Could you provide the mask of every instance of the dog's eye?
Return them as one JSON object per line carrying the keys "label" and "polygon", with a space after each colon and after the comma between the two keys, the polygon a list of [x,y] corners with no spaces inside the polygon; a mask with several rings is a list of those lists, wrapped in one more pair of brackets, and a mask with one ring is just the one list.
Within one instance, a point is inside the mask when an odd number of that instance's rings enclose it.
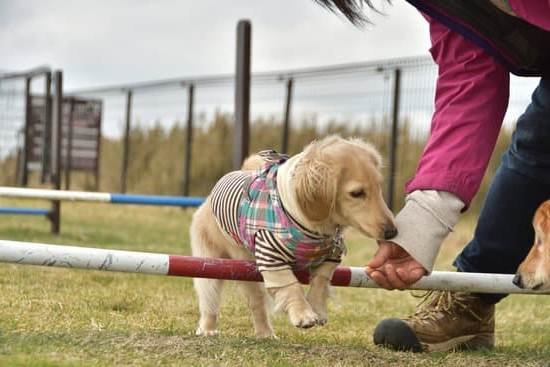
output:
{"label": "dog's eye", "polygon": [[366,197],[366,193],[364,189],[360,189],[352,191],[349,193],[351,197],[356,198],[364,198]]}

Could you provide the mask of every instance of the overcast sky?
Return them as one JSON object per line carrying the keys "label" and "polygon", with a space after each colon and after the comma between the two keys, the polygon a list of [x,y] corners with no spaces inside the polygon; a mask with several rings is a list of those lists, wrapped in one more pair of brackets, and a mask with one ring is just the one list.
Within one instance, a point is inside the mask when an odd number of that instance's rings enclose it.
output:
{"label": "overcast sky", "polygon": [[0,0],[0,69],[14,71],[45,65],[65,71],[65,84],[68,89],[119,83],[185,76],[226,73],[232,73],[234,69],[235,30],[238,19],[247,18],[252,21],[253,32],[252,71],[266,71],[407,56],[427,55],[429,46],[427,25],[415,9],[402,0],[394,0],[393,6],[385,5],[386,16],[370,15],[374,25],[359,29],[315,4],[312,0],[176,0],[153,1],[141,0],[96,0],[92,1],[38,0]]}

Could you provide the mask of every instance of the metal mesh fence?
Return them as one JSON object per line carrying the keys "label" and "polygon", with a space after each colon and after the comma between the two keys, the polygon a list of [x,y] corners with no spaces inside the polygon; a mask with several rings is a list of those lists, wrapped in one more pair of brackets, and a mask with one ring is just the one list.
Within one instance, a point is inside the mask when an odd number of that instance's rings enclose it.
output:
{"label": "metal mesh fence", "polygon": [[[44,144],[46,138],[44,129],[47,125],[46,121],[50,111],[45,108],[45,100],[46,90],[49,90],[50,81],[46,73],[50,71],[46,68],[37,68],[28,72],[0,74],[0,165],[2,174],[0,178],[2,183],[16,184],[27,181],[27,173],[21,166],[23,160],[27,161],[27,168],[31,171],[42,171],[46,156],[48,146]],[[34,148],[23,149],[26,144]],[[27,135],[28,142],[24,142]]]}
{"label": "metal mesh fence", "polygon": [[0,159],[5,159],[17,155],[17,148],[21,146],[22,133],[25,122],[25,78],[12,79],[0,80]]}
{"label": "metal mesh fence", "polygon": [[[320,130],[331,122],[345,123],[352,127],[361,126],[368,122],[380,122],[389,116],[392,100],[392,70],[397,67],[403,69],[403,89],[401,107],[414,126],[425,131],[428,125],[425,121],[430,114],[435,69],[429,60],[424,58],[409,59],[357,64],[326,68],[318,68],[254,74],[252,78],[251,95],[251,123],[268,120],[282,123],[285,106],[285,84],[289,77],[293,79],[291,114],[291,126],[299,126],[304,123],[312,124]],[[216,115],[225,114],[229,116],[233,115],[234,83],[231,76],[212,77],[183,79],[134,85],[122,85],[92,90],[76,91],[72,94],[88,98],[99,98],[104,102],[103,123],[103,136],[110,138],[121,138],[124,133],[125,111],[125,91],[129,89],[133,91],[131,122],[132,128],[149,129],[159,125],[168,130],[174,126],[182,126],[186,120],[187,110],[187,96],[186,85],[192,82],[195,86],[195,99],[194,108],[197,127],[204,128],[214,121]]]}
{"label": "metal mesh fence", "polygon": [[[295,153],[317,136],[331,132],[347,134],[361,134],[376,145],[387,159],[394,90],[394,69],[401,69],[398,152],[396,178],[398,190],[415,169],[417,158],[428,135],[433,106],[437,68],[428,57],[418,57],[373,62],[252,74],[251,107],[252,151],[267,148],[280,149],[282,144],[281,127],[285,114],[285,102],[288,80],[292,79],[292,91],[290,120],[289,153]],[[211,162],[201,168],[193,167],[194,185],[193,194],[207,193],[215,176],[230,169],[230,158],[233,141],[232,128],[234,101],[234,79],[232,75],[221,75],[165,80],[76,91],[69,91],[68,95],[97,99],[103,101],[102,132],[102,189],[115,191],[119,188],[122,156],[122,140],[125,131],[127,90],[132,90],[131,126],[128,187],[130,191],[163,194],[176,194],[180,192],[178,180],[166,176],[177,176],[182,174],[185,128],[188,111],[188,85],[194,84],[194,129],[201,134],[196,134],[193,143],[193,165],[201,160]],[[24,79],[0,81],[0,159],[16,152],[24,119]],[[510,106],[505,119],[505,126],[512,127],[516,119],[528,104],[531,93],[537,83],[536,79],[512,78]],[[152,167],[171,172],[154,176],[155,184],[140,184],[146,175],[151,173]],[[162,159],[154,156],[164,149],[166,157]],[[168,149],[167,144],[174,144],[173,148]]]}
{"label": "metal mesh fence", "polygon": [[[290,120],[289,153],[295,153],[317,136],[330,132],[355,134],[365,131],[370,131],[367,137],[388,157],[388,132],[391,116],[394,71],[397,67],[402,70],[401,99],[399,103],[401,111],[401,122],[416,135],[421,135],[427,131],[432,108],[435,75],[436,71],[431,61],[423,57],[375,62],[253,74],[251,85],[251,124],[252,132],[251,151],[268,148],[280,149],[282,144],[281,132],[275,132],[270,127],[281,127],[284,117],[287,82],[291,78],[293,83]],[[71,93],[83,97],[103,100],[103,133],[104,138],[120,140],[123,136],[126,114],[126,90],[132,90],[131,126],[134,133],[130,138],[129,169],[129,181],[135,181],[140,179],[136,173],[147,168],[142,156],[136,152],[145,150],[143,132],[159,128],[166,132],[177,129],[183,134],[187,113],[187,84],[195,85],[194,106],[195,128],[205,131],[215,124],[232,121],[234,101],[234,80],[232,75],[192,78],[186,78],[129,85],[121,85]],[[227,130],[219,136],[210,135],[196,141],[194,163],[206,152],[222,152],[224,162],[215,171],[217,175],[231,169],[230,162],[225,155],[230,156],[233,142],[231,126],[223,126]],[[152,189],[130,183],[128,189],[136,191],[152,191]],[[114,175],[106,186],[117,189],[120,179]],[[112,160],[120,160],[123,152],[114,148],[110,154]],[[171,184],[170,188],[158,188],[165,193],[177,193],[177,187]],[[183,147],[172,157],[183,161]],[[113,162],[111,171],[120,172],[120,163]],[[212,182],[207,180],[204,184],[205,189],[199,193],[205,193]],[[194,173],[200,176],[206,173]]]}
{"label": "metal mesh fence", "polygon": [[[303,121],[314,121],[321,126],[329,121],[344,121],[361,124],[372,119],[381,120],[388,115],[391,104],[391,87],[392,69],[399,68],[403,71],[400,107],[402,119],[406,120],[414,131],[420,134],[427,134],[433,107],[434,88],[437,70],[430,58],[416,58],[365,63],[328,68],[308,69],[259,74],[253,75],[251,97],[251,122],[268,118],[281,121],[283,117],[286,79],[292,78],[294,82],[292,105],[292,123],[297,124]],[[145,129],[160,125],[168,129],[174,125],[185,121],[187,113],[187,95],[185,84],[195,83],[195,113],[199,122],[206,123],[212,120],[216,113],[232,114],[234,85],[231,76],[194,78],[130,85],[121,85],[95,90],[73,92],[80,96],[103,99],[104,105],[104,117],[103,136],[119,139],[123,135],[125,115],[125,90],[132,89],[133,94],[131,126]],[[534,79],[512,78],[510,108],[506,117],[506,124],[510,127],[528,103],[530,94],[536,84]]]}

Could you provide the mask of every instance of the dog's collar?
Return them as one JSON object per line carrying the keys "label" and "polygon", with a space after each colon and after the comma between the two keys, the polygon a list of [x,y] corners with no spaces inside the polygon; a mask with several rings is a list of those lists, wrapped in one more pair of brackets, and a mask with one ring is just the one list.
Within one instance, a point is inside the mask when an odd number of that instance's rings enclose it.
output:
{"label": "dog's collar", "polygon": [[283,210],[289,219],[301,230],[306,233],[311,237],[322,239],[321,238],[329,239],[327,238],[335,238],[342,233],[342,227],[339,225],[337,225],[333,234],[326,234],[318,232],[314,230],[310,229],[299,221],[289,213],[287,209],[284,206],[281,201],[281,206]]}

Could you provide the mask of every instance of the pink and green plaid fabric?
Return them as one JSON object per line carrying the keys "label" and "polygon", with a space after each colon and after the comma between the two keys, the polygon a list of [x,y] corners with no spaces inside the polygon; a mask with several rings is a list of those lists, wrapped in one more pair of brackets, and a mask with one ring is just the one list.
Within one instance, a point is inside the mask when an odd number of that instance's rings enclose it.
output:
{"label": "pink and green plaid fabric", "polygon": [[289,157],[271,150],[260,153],[266,162],[257,174],[253,175],[244,187],[244,192],[239,207],[239,237],[254,254],[256,232],[263,230],[267,230],[274,234],[279,241],[294,254],[296,262],[294,267],[301,268],[313,268],[325,261],[339,261],[344,251],[343,239],[340,229],[332,236],[326,236],[310,232],[301,226],[286,213],[281,203],[277,188],[277,175],[278,169]]}

